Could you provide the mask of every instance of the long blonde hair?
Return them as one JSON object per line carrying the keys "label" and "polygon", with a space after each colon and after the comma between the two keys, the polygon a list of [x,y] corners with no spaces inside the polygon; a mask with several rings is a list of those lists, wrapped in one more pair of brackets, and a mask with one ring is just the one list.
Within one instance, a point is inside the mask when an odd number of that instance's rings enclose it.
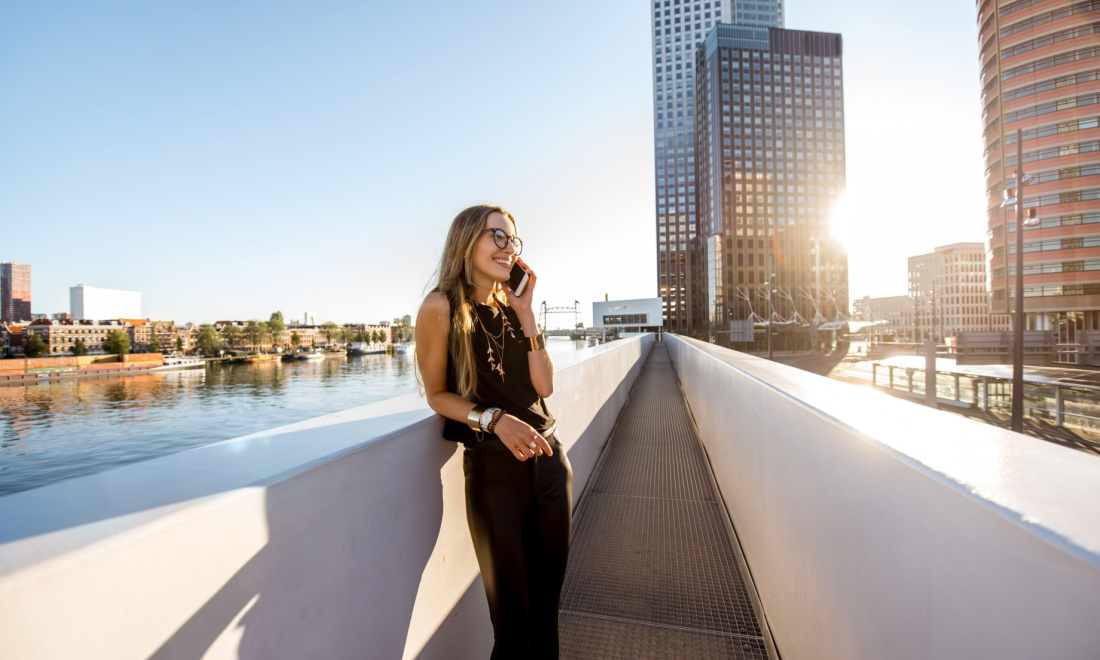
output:
{"label": "long blonde hair", "polygon": [[[433,290],[443,293],[449,301],[451,313],[448,359],[454,362],[457,393],[464,398],[472,400],[477,391],[477,373],[472,338],[475,327],[474,315],[475,287],[473,283],[474,273],[472,255],[474,246],[492,213],[499,213],[512,222],[515,232],[515,219],[509,212],[498,206],[488,205],[478,205],[463,210],[453,220],[447,236],[438,269],[438,278]],[[492,295],[501,307],[508,304],[499,281],[493,285]]]}

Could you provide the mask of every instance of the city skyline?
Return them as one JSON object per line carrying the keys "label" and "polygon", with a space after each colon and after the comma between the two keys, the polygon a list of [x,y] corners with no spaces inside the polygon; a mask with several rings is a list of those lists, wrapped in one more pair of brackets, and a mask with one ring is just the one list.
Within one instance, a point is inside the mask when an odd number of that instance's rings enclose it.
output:
{"label": "city skyline", "polygon": [[[541,275],[536,299],[554,305],[655,296],[655,265],[651,3],[611,2],[596,7],[568,2],[551,10],[491,3],[365,9],[336,3],[322,11],[246,4],[190,16],[138,6],[110,19],[79,5],[4,8],[0,77],[17,103],[0,104],[0,119],[24,128],[0,155],[0,213],[25,228],[0,259],[35,265],[35,312],[65,311],[68,288],[82,281],[106,288],[141,289],[149,317],[201,323],[228,316],[264,318],[271,309],[317,309],[319,321],[385,318],[416,312],[453,215],[472,202],[497,201],[516,214],[530,262]],[[837,225],[849,236],[852,298],[905,292],[905,258],[912,251],[984,237],[980,127],[974,107],[978,81],[974,7],[936,3],[898,27],[894,10],[868,11],[869,2],[840,2],[824,7],[809,3],[783,3],[788,28],[839,32],[844,36],[849,217]],[[913,180],[937,161],[938,203],[929,211],[905,202]],[[382,67],[383,56],[402,47],[401,29],[416,25],[422,49]],[[907,226],[906,247],[884,246],[880,232],[892,225]],[[883,168],[879,162],[903,151],[911,156]],[[850,249],[872,235],[878,247]],[[883,134],[906,147],[884,149]],[[924,47],[933,32],[937,48]]]}

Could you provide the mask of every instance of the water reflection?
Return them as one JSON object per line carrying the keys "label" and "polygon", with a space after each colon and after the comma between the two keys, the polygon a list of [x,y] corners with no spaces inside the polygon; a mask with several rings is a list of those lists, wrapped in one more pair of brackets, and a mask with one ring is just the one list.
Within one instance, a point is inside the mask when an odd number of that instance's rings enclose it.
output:
{"label": "water reflection", "polygon": [[0,495],[228,439],[412,392],[415,388],[411,370],[411,356],[373,355],[353,358],[337,357],[318,362],[213,365],[205,369],[50,381],[33,385],[0,387]]}
{"label": "water reflection", "polygon": [[[329,357],[322,361],[272,362],[252,364],[212,365],[205,369],[47,381],[32,385],[0,386],[0,495],[240,436],[414,392],[416,388],[412,352],[395,356]],[[583,342],[552,340],[547,343],[553,355],[583,347]]]}

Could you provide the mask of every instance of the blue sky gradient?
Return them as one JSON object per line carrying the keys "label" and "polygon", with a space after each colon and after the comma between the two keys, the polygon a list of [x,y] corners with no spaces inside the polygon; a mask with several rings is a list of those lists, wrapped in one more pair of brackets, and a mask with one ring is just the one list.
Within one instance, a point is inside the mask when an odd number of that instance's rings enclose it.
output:
{"label": "blue sky gradient", "polygon": [[[593,300],[655,295],[652,85],[649,3],[621,0],[553,3],[479,2],[6,3],[0,10],[0,164],[0,260],[32,264],[34,312],[68,311],[68,287],[77,284],[142,291],[146,316],[179,322],[263,318],[276,309],[292,320],[308,309],[324,321],[370,322],[416,312],[454,214],[472,203],[497,202],[516,213],[527,259],[541,276],[535,298],[559,306],[579,300],[587,317]],[[904,294],[905,256],[956,240],[981,240],[984,232],[974,7],[966,3],[924,2],[917,17],[906,3],[801,1],[787,6],[787,27],[844,33],[849,197],[853,296]],[[931,176],[938,186],[936,209],[912,202],[918,177]],[[867,232],[881,232],[874,246],[857,245]]]}

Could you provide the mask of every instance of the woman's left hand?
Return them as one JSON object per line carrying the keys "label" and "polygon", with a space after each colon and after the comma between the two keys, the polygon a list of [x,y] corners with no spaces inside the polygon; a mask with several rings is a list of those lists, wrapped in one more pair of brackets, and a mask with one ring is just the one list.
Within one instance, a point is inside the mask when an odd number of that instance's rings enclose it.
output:
{"label": "woman's left hand", "polygon": [[509,305],[519,313],[532,313],[532,302],[534,298],[534,291],[537,278],[535,273],[522,258],[517,257],[516,261],[527,273],[529,277],[528,281],[522,296],[517,297],[508,285],[505,286],[505,292]]}

